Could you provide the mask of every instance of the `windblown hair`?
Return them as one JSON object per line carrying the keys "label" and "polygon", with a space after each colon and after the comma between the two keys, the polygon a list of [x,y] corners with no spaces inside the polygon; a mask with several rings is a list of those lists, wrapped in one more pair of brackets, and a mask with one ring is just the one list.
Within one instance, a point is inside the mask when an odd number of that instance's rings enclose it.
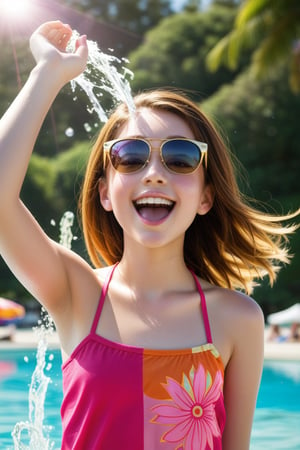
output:
{"label": "windblown hair", "polygon": [[[187,266],[200,277],[216,285],[229,288],[241,288],[250,294],[256,280],[268,275],[272,285],[282,263],[288,263],[290,258],[287,246],[287,235],[295,231],[296,225],[283,226],[280,222],[296,216],[299,212],[285,216],[279,216],[266,214],[253,207],[241,193],[238,187],[235,174],[235,167],[232,156],[214,126],[195,104],[185,96],[173,91],[155,90],[137,95],[134,99],[136,110],[143,107],[171,112],[185,121],[193,132],[196,139],[208,143],[208,164],[206,178],[213,188],[215,197],[213,207],[206,215],[197,215],[186,232],[184,246],[184,256]],[[115,139],[119,130],[131,116],[127,106],[123,103],[112,114],[102,129],[94,146],[88,163],[80,201],[83,231],[88,252],[92,263],[97,267],[117,262],[121,259],[123,251],[123,232],[113,213],[105,211],[100,202],[98,189],[99,179],[105,176],[105,165],[103,147],[104,142]]]}

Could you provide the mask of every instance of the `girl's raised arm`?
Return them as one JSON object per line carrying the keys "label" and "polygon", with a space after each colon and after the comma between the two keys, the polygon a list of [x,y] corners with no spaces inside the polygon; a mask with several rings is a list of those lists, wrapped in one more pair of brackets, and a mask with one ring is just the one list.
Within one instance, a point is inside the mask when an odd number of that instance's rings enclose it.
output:
{"label": "girl's raised arm", "polygon": [[71,299],[71,294],[66,261],[75,257],[68,253],[60,246],[49,239],[41,229],[19,198],[20,192],[34,145],[41,126],[48,111],[55,97],[64,84],[80,74],[85,68],[88,53],[85,36],[81,37],[77,41],[75,53],[66,53],[66,46],[72,34],[72,28],[58,21],[47,23],[38,28],[31,38],[30,44],[36,63],[25,85],[0,121],[0,253],[10,268],[26,288],[50,311],[54,309],[62,297],[66,300]]}

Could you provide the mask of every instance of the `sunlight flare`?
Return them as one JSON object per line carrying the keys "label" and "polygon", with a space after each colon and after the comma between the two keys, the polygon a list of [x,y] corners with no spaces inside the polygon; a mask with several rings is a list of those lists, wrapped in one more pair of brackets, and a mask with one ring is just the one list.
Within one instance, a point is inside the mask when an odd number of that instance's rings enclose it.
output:
{"label": "sunlight flare", "polygon": [[21,19],[25,20],[26,16],[31,15],[32,5],[32,0],[0,0],[0,8],[2,19],[9,21],[19,20]]}

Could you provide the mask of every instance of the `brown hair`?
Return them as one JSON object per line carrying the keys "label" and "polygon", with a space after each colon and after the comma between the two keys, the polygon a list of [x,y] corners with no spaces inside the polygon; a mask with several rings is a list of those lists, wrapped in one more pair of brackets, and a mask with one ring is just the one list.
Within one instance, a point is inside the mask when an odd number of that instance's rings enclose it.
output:
{"label": "brown hair", "polygon": [[[206,142],[208,146],[207,182],[212,184],[215,195],[213,207],[206,215],[197,215],[185,234],[184,257],[187,265],[200,277],[216,285],[232,288],[243,288],[250,294],[255,278],[261,278],[267,274],[273,284],[280,264],[289,262],[286,234],[294,232],[296,226],[282,226],[279,222],[293,217],[299,214],[299,209],[294,215],[278,216],[266,214],[251,206],[238,188],[232,156],[214,126],[194,103],[185,96],[177,92],[162,90],[155,90],[137,95],[134,99],[135,108],[147,107],[171,112],[182,118],[189,126],[197,139]],[[113,113],[102,129],[92,151],[87,167],[81,198],[81,208],[83,231],[88,252],[92,262],[96,267],[117,262],[121,259],[123,251],[123,232],[113,213],[105,211],[99,200],[98,185],[99,179],[105,176],[103,146],[104,142],[115,138],[119,128],[129,119],[130,113],[126,105],[122,104]]]}

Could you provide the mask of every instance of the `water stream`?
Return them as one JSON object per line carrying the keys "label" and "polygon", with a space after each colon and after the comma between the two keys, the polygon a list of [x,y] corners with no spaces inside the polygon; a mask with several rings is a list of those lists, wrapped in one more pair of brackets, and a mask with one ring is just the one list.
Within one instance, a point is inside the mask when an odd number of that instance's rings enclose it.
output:
{"label": "water stream", "polygon": [[[100,121],[104,123],[107,121],[107,113],[101,104],[101,99],[106,91],[110,96],[112,101],[112,107],[119,103],[123,102],[127,104],[130,113],[134,114],[135,108],[131,92],[130,81],[134,76],[133,72],[128,69],[125,64],[129,62],[124,58],[120,59],[113,55],[113,49],[110,54],[103,53],[95,41],[87,40],[88,50],[88,56],[87,65],[85,71],[76,78],[71,81],[71,86],[74,93],[77,85],[85,92],[91,105],[88,109],[89,112],[96,112]],[[74,52],[76,39],[80,36],[78,32],[74,31],[67,48],[67,51]]]}
{"label": "water stream", "polygon": [[46,394],[49,382],[51,382],[50,377],[46,376],[44,372],[46,361],[45,357],[48,346],[48,336],[52,331],[52,325],[45,325],[43,324],[35,329],[39,337],[36,357],[37,363],[34,371],[32,375],[28,398],[29,404],[29,417],[27,421],[21,421],[16,424],[12,433],[15,450],[51,450],[54,446],[50,439],[51,427],[47,427],[43,424],[44,418],[44,406]]}

